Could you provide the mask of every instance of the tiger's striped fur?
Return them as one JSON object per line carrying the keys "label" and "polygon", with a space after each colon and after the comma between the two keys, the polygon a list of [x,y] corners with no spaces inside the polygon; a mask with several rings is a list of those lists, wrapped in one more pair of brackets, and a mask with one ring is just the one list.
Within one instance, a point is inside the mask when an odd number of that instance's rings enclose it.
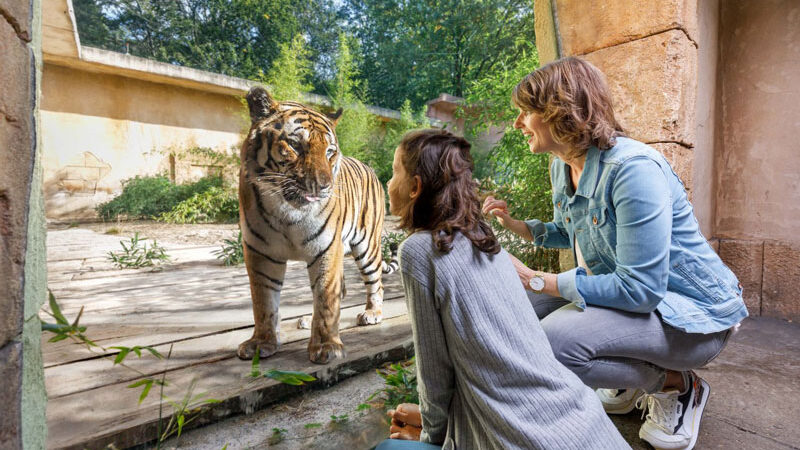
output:
{"label": "tiger's striped fur", "polygon": [[382,273],[394,271],[383,262],[381,254],[381,235],[384,218],[384,191],[374,172],[361,162],[341,155],[334,129],[341,111],[331,118],[293,102],[275,102],[263,88],[255,87],[247,95],[252,125],[242,148],[239,194],[240,206],[240,226],[243,233],[245,262],[250,281],[255,326],[253,337],[240,345],[237,352],[240,358],[251,359],[258,350],[261,358],[275,354],[279,345],[280,318],[278,309],[287,260],[306,261],[314,299],[311,336],[308,348],[310,361],[324,364],[334,358],[344,356],[344,349],[338,333],[340,301],[344,295],[343,256],[352,253],[367,288],[366,310],[358,316],[359,326],[380,323],[383,298]]}

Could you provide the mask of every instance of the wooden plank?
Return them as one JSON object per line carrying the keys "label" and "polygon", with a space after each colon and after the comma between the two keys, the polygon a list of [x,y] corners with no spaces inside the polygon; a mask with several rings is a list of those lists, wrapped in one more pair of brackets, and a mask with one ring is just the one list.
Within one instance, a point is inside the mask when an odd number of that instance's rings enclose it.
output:
{"label": "wooden plank", "polygon": [[[173,345],[172,356],[164,366],[145,351],[141,360],[132,354],[124,361],[128,368],[113,365],[113,361],[118,352],[113,350],[109,356],[59,365],[45,370],[45,382],[49,400],[64,396],[112,384],[127,382],[140,378],[132,369],[138,371],[145,377],[168,370],[170,371],[229,358],[236,350],[239,344],[252,336],[252,326],[243,329],[233,330],[197,338],[180,340],[172,344],[166,343],[151,345],[164,355],[168,353],[170,345]],[[307,341],[310,336],[310,330],[297,328],[296,319],[281,321],[281,339],[284,346],[299,341]],[[383,311],[385,320],[407,314],[404,297],[400,297],[385,301]],[[363,310],[363,306],[359,305],[341,310],[340,331],[357,327],[356,316]],[[145,344],[132,344],[128,346]]]}
{"label": "wooden plank", "polygon": [[[304,341],[298,341],[288,345],[280,352],[262,363],[262,368],[275,368],[285,370],[299,370],[314,376],[319,380],[308,387],[294,387],[281,384],[266,378],[249,378],[249,363],[233,357],[215,362],[168,372],[167,377],[170,384],[165,390],[165,394],[179,400],[192,380],[197,380],[196,392],[206,392],[209,397],[223,401],[211,406],[192,426],[197,426],[236,414],[248,413],[306,390],[329,386],[345,378],[372,368],[384,362],[409,358],[412,351],[410,326],[407,315],[384,321],[381,326],[350,329],[342,333],[342,338],[349,350],[349,356],[325,366],[316,365],[308,361]],[[154,438],[158,420],[158,394],[154,392],[137,407],[139,389],[126,389],[126,382],[54,399],[49,403],[47,412],[48,428],[48,448],[83,449],[102,448],[112,443],[120,448],[148,442]]]}

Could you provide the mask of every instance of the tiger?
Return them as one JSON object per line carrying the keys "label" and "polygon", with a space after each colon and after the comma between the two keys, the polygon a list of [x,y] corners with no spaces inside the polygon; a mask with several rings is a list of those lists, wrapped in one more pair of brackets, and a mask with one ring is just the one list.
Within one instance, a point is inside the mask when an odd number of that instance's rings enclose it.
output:
{"label": "tiger", "polygon": [[313,309],[308,354],[311,362],[323,364],[346,355],[339,333],[340,303],[345,294],[343,260],[345,255],[352,254],[367,290],[366,308],[356,316],[358,325],[373,325],[381,322],[383,297],[382,275],[391,273],[397,269],[395,247],[391,266],[382,260],[381,239],[385,210],[384,188],[372,169],[356,159],[343,156],[334,130],[343,110],[327,115],[310,109],[300,103],[288,101],[276,102],[262,86],[250,88],[246,98],[252,125],[242,145],[239,189],[240,217],[245,265],[249,279],[255,327],[252,337],[239,345],[237,352],[239,359],[252,359],[257,351],[261,359],[273,355],[280,345],[280,296],[288,259],[306,262],[313,298]]}

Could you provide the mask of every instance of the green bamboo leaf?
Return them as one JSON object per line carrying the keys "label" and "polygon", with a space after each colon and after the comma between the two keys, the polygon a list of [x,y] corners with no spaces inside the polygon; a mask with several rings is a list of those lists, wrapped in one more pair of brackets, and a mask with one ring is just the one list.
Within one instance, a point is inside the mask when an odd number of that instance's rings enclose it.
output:
{"label": "green bamboo leaf", "polygon": [[157,350],[152,347],[148,346],[142,348],[148,351],[154,356],[159,359],[163,359],[164,358],[162,354],[160,354]]}
{"label": "green bamboo leaf", "polygon": [[68,338],[69,337],[65,334],[61,334],[57,335],[48,340],[48,342],[57,342]]}
{"label": "green bamboo leaf", "polygon": [[253,357],[251,364],[251,371],[250,375],[251,377],[256,378],[260,376],[260,366],[259,362],[260,358],[260,351],[256,351]]}
{"label": "green bamboo leaf", "polygon": [[53,317],[56,319],[57,323],[64,325],[69,325],[69,323],[65,317],[64,317],[52,291],[48,290],[49,303],[52,313]]}
{"label": "green bamboo leaf", "polygon": [[130,348],[124,347],[118,347],[116,348],[120,348],[120,352],[115,359],[113,364],[115,365],[121,363],[126,357],[131,350]]}
{"label": "green bamboo leaf", "polygon": [[139,346],[135,346],[130,350],[133,351],[137,356],[137,357],[141,358],[141,347]]}
{"label": "green bamboo leaf", "polygon": [[282,380],[290,380],[294,381],[286,384],[297,384],[295,385],[303,384],[303,382],[307,382],[316,381],[316,378],[310,375],[303,372],[295,371],[284,371],[273,369],[271,369],[263,375],[281,382],[286,382]]}
{"label": "green bamboo leaf", "polygon": [[84,306],[81,306],[80,310],[77,316],[73,322],[71,326],[74,328],[77,328],[79,321],[84,311]]}
{"label": "green bamboo leaf", "polygon": [[148,380],[139,398],[138,403],[140,405],[143,401],[148,395],[153,385],[153,380]]}
{"label": "green bamboo leaf", "polygon": [[177,420],[178,428],[177,433],[177,437],[180,437],[184,423],[185,417],[184,419],[184,415],[179,415]]}
{"label": "green bamboo leaf", "polygon": [[151,379],[141,379],[127,386],[127,388],[135,388],[143,385],[149,382],[153,382],[153,380]]}

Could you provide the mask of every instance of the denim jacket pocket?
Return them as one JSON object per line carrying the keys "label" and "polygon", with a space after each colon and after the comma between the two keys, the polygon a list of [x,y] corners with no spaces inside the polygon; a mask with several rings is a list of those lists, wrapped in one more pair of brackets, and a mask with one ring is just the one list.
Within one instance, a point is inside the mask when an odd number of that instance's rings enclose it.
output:
{"label": "denim jacket pocket", "polygon": [[682,261],[673,265],[673,268],[684,282],[684,288],[688,290],[687,294],[696,299],[702,302],[722,303],[729,297],[735,293],[729,292],[724,283],[700,262],[690,258],[687,258]]}

